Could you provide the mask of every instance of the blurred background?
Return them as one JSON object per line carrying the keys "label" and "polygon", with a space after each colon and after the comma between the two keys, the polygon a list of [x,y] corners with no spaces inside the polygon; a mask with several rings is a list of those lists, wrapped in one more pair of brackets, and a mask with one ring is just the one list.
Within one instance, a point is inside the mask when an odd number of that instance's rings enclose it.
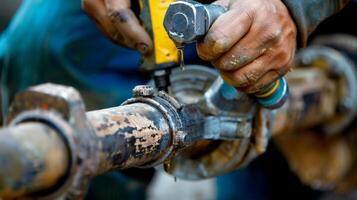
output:
{"label": "blurred background", "polygon": [[[270,143],[267,153],[257,159],[246,168],[238,170],[232,173],[216,178],[198,182],[193,182],[178,180],[161,172],[155,174],[146,190],[147,194],[143,195],[125,196],[122,192],[120,196],[116,196],[111,192],[120,188],[131,188],[142,187],[133,181],[128,184],[124,181],[125,186],[113,183],[106,179],[102,181],[101,177],[98,177],[92,187],[105,187],[103,191],[112,195],[110,199],[140,199],[144,196],[151,200],[164,200],[168,198],[172,200],[191,199],[197,200],[222,199],[239,199],[243,200],[278,199],[282,198],[289,199],[325,199],[329,200],[350,199],[357,199],[357,195],[353,192],[346,194],[338,194],[316,190],[303,184],[296,175],[289,167],[289,163],[284,158],[274,144]],[[312,39],[318,36],[337,33],[347,33],[353,35],[357,35],[357,28],[356,24],[357,16],[356,4],[350,4],[344,11],[323,23],[312,37]],[[20,0],[0,0],[0,35],[6,28],[22,1]],[[117,174],[109,178],[115,182],[120,182],[123,178]],[[90,189],[88,199],[98,199]],[[27,0],[31,2],[36,0]]]}
{"label": "blurred background", "polygon": [[0,32],[2,32],[7,26],[9,22],[15,13],[20,4],[21,4],[22,0],[1,0],[0,5]]}

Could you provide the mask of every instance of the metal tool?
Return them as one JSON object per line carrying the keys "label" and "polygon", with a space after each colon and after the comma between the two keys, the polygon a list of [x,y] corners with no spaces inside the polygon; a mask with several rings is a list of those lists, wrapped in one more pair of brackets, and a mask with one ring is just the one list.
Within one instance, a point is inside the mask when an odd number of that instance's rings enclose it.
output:
{"label": "metal tool", "polygon": [[160,69],[170,68],[178,64],[178,52],[174,43],[168,36],[162,24],[163,22],[166,11],[170,4],[171,3],[175,2],[175,0],[163,0],[159,1],[155,0],[139,0],[140,5],[141,9],[140,18],[143,23],[144,27],[151,37],[153,41],[153,51],[143,57],[141,67],[143,71],[149,72]]}
{"label": "metal tool", "polygon": [[[184,1],[180,0],[170,4],[166,13],[164,21],[164,26],[170,38],[175,42],[176,46],[181,47],[185,45],[196,41],[204,37],[215,20],[227,10],[219,5],[212,4],[206,5],[193,1]],[[264,87],[257,93],[253,94],[257,100],[258,103],[264,107],[272,109],[279,108],[285,102],[288,97],[288,87],[284,78],[280,78],[280,79]]]}
{"label": "metal tool", "polygon": [[154,80],[156,89],[160,91],[168,92],[171,85],[170,80],[171,69],[177,66],[179,61],[179,53],[174,43],[169,37],[166,32],[162,24],[164,19],[165,13],[170,4],[176,0],[139,0],[139,2],[141,9],[140,17],[146,30],[149,34],[153,42],[153,49],[148,55],[143,55],[141,64],[140,69],[145,72],[150,72]]}

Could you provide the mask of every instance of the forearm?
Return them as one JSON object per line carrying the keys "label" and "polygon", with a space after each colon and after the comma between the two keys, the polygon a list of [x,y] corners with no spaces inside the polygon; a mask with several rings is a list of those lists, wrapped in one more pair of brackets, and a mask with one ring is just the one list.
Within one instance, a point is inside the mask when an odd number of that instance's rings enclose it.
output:
{"label": "forearm", "polygon": [[315,1],[307,0],[282,0],[289,10],[291,15],[295,21],[298,31],[298,46],[305,46],[308,37],[316,28],[321,22],[330,16],[339,11],[350,1],[348,0],[313,0]]}

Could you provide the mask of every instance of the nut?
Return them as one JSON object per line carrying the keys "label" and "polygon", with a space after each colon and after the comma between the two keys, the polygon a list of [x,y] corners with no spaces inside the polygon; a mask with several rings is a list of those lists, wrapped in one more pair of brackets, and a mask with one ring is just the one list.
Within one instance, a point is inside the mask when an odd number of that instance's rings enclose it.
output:
{"label": "nut", "polygon": [[151,97],[153,96],[155,92],[154,88],[148,85],[140,85],[136,86],[133,90],[133,96],[136,97]]}

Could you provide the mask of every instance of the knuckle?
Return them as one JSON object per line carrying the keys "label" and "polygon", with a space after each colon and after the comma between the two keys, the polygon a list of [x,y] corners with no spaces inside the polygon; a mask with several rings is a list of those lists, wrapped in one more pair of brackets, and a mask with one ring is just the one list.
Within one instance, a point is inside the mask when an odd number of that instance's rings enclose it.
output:
{"label": "knuckle", "polygon": [[110,19],[113,23],[125,23],[129,22],[131,17],[130,12],[128,9],[123,9],[117,10],[109,8],[108,11],[108,15]]}
{"label": "knuckle", "polygon": [[293,60],[293,56],[289,49],[284,47],[280,47],[281,50],[276,52],[276,54],[274,56],[275,59],[273,60],[276,60],[275,65],[271,66],[272,68],[273,69],[278,70],[282,68],[289,68]]}
{"label": "knuckle", "polygon": [[254,15],[255,11],[254,9],[251,10],[247,10],[243,12],[242,11],[242,16],[245,16],[248,20],[248,21],[252,22],[255,21],[255,13]]}
{"label": "knuckle", "polygon": [[223,58],[221,59],[217,60],[219,61],[214,61],[213,64],[215,67],[221,70],[229,71],[235,69],[238,61],[237,61],[234,59],[227,59]]}
{"label": "knuckle", "polygon": [[267,38],[268,41],[277,42],[279,42],[282,37],[282,28],[278,25],[277,25],[273,26],[274,27],[268,29]]}
{"label": "knuckle", "polygon": [[235,79],[237,82],[236,84],[242,87],[250,85],[256,83],[259,78],[256,71],[248,71],[250,72],[246,72],[236,73],[235,78]]}
{"label": "knuckle", "polygon": [[218,68],[224,70],[233,70],[238,69],[252,61],[253,57],[245,54],[239,53],[235,53],[237,54],[227,55],[219,60],[220,61],[216,63]]}
{"label": "knuckle", "polygon": [[231,62],[226,59],[219,59],[219,60],[214,62],[213,64],[216,68],[227,71],[232,69],[233,67]]}

